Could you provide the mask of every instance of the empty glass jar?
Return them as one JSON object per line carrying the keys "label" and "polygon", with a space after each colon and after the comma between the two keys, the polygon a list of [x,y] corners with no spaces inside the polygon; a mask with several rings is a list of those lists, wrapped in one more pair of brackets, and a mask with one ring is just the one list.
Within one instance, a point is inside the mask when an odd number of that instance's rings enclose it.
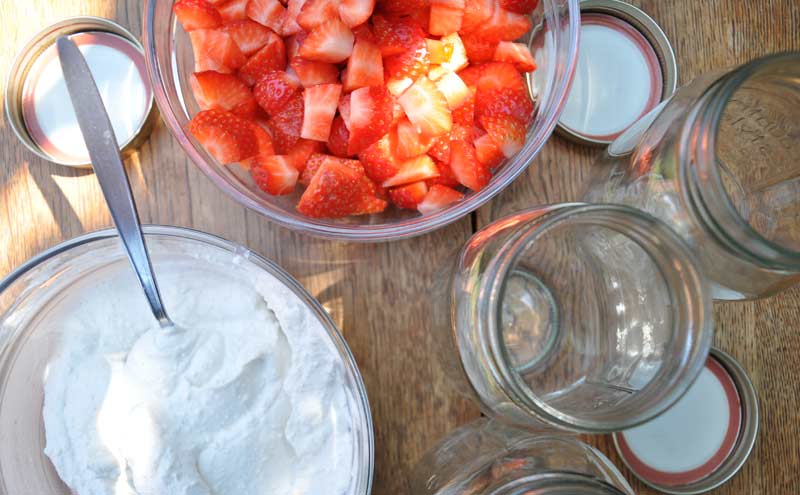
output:
{"label": "empty glass jar", "polygon": [[633,491],[620,473],[602,453],[568,435],[538,434],[513,429],[496,422],[482,419],[456,430],[441,441],[422,458],[412,474],[411,493],[420,495],[633,495]]}
{"label": "empty glass jar", "polygon": [[712,332],[709,292],[694,258],[680,238],[663,223],[638,210],[618,205],[564,204],[531,209],[500,220],[477,232],[458,253],[448,271],[438,278],[434,327],[443,363],[459,388],[477,401],[485,413],[511,423],[528,426],[548,425],[576,431],[605,432],[622,430],[647,421],[669,407],[682,395],[702,368],[710,348]]}
{"label": "empty glass jar", "polygon": [[697,255],[704,271],[712,283],[715,299],[745,299],[769,295],[800,281],[800,53],[786,53],[755,60],[728,73],[703,76],[681,89],[669,100],[651,112],[612,143],[597,162],[597,176],[585,199],[590,202],[627,204],[646,211],[666,222],[686,241]]}

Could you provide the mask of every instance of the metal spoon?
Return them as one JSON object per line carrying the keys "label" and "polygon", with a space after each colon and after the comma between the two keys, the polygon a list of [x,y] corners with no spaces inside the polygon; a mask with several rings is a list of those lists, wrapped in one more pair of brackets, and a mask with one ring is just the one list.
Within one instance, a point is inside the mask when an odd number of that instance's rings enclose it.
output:
{"label": "metal spoon", "polygon": [[131,189],[119,152],[119,146],[107,113],[94,79],[80,50],[69,38],[63,36],[56,39],[57,50],[69,95],[98,180],[124,247],[154,315],[162,328],[175,328],[167,314],[162,301],[146,246]]}

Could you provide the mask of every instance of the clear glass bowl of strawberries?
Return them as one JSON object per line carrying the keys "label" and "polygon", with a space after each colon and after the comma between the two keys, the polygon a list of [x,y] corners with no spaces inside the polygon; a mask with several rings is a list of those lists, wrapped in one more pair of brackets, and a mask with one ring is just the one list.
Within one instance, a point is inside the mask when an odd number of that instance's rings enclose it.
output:
{"label": "clear glass bowl of strawberries", "polygon": [[487,202],[526,168],[553,130],[569,89],[577,55],[579,20],[578,0],[145,0],[145,27],[147,63],[163,118],[191,159],[223,190],[244,205],[291,229],[315,235],[348,240],[381,241],[423,234],[456,220]]}

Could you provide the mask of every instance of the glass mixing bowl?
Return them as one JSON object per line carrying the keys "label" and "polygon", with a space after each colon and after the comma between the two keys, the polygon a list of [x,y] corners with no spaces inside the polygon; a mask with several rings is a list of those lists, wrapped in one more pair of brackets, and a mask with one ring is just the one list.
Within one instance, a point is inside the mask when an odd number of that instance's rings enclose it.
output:
{"label": "glass mixing bowl", "polygon": [[173,0],[145,0],[144,30],[147,70],[153,83],[155,98],[167,126],[194,163],[219,187],[238,202],[293,230],[323,237],[357,241],[382,241],[423,234],[455,221],[484,204],[515,179],[531,162],[552,132],[562,110],[571,82],[577,56],[580,17],[578,0],[541,0],[532,15],[533,27],[524,39],[531,47],[539,68],[529,77],[529,86],[535,98],[537,110],[528,127],[526,142],[522,150],[497,170],[489,185],[479,192],[467,194],[464,199],[436,213],[423,216],[416,212],[391,207],[381,214],[333,220],[312,219],[299,214],[295,208],[301,193],[284,196],[272,196],[260,191],[246,171],[237,166],[221,166],[187,131],[189,118],[199,110],[191,91],[189,80],[194,65],[191,44],[188,36],[179,25],[172,11]]}
{"label": "glass mixing bowl", "polygon": [[[113,273],[128,263],[115,230],[103,230],[67,241],[31,259],[0,282],[0,494],[70,495],[70,491],[60,480],[49,459],[44,455],[45,435],[42,415],[43,401],[43,384],[47,366],[59,348],[60,332],[54,325],[37,325],[73,285],[99,273]],[[234,273],[238,270],[274,278],[315,316],[341,359],[345,382],[353,407],[354,454],[351,486],[353,495],[368,495],[371,491],[374,457],[373,432],[370,411],[365,389],[355,362],[344,340],[333,322],[317,301],[280,267],[243,247],[205,233],[175,227],[149,226],[144,229],[157,273],[159,265],[175,260],[182,262],[209,259]]]}

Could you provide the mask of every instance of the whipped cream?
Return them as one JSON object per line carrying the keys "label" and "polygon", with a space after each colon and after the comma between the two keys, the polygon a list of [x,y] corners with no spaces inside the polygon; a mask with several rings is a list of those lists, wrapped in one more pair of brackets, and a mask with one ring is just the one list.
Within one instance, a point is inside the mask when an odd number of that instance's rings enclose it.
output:
{"label": "whipped cream", "polygon": [[357,467],[357,402],[347,385],[344,364],[320,322],[293,292],[265,273],[255,278],[242,269],[183,259],[157,265],[157,274],[168,312],[180,329],[168,331],[158,328],[128,266],[119,262],[71,288],[42,322],[61,334],[60,351],[48,366],[45,379],[44,425],[46,434],[46,452],[63,481],[78,495],[350,495],[354,490]]}

